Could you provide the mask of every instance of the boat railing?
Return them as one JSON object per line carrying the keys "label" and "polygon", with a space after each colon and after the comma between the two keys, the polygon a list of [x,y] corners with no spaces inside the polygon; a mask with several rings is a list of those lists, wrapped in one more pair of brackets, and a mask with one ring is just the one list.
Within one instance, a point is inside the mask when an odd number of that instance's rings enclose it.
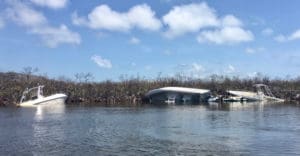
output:
{"label": "boat railing", "polygon": [[[25,91],[23,91],[20,101],[21,104],[26,98],[28,94],[34,94],[29,98],[38,98],[43,97],[43,90],[44,86],[43,85],[39,85],[39,86],[31,88],[30,89],[26,88]],[[37,92],[34,92],[35,91]]]}
{"label": "boat railing", "polygon": [[256,87],[257,93],[260,94],[265,95],[263,96],[275,97],[274,94],[273,94],[268,86],[264,84],[257,84],[253,86]]}

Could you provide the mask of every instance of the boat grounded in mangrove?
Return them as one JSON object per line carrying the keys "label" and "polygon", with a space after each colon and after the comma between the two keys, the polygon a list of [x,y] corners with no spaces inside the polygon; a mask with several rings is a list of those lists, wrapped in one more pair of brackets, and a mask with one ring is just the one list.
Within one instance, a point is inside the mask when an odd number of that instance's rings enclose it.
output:
{"label": "boat grounded in mangrove", "polygon": [[161,103],[170,104],[177,104],[181,103],[183,104],[190,103],[194,103],[207,102],[211,94],[210,91],[211,90],[193,88],[179,87],[162,87],[164,88],[153,89],[155,90],[151,90],[144,96],[148,98],[150,103],[157,104]]}
{"label": "boat grounded in mangrove", "polygon": [[227,91],[231,96],[228,98],[222,100],[226,101],[269,101],[284,102],[284,99],[282,99],[275,97],[268,86],[264,84],[257,84],[253,86],[256,88],[256,92],[244,91],[237,91],[231,90]]}
{"label": "boat grounded in mangrove", "polygon": [[30,106],[47,105],[51,105],[64,104],[65,101],[67,97],[67,95],[59,93],[48,96],[43,96],[43,90],[44,86],[40,85],[39,86],[32,88],[28,89],[28,88],[24,91],[20,100],[19,106]]}

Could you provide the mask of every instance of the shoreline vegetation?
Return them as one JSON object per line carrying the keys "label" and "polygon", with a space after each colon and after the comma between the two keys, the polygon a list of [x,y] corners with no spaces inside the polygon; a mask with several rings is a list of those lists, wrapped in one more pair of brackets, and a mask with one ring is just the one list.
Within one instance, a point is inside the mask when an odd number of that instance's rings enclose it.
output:
{"label": "shoreline vegetation", "polygon": [[55,93],[64,93],[68,95],[68,99],[66,100],[66,104],[88,104],[110,106],[135,106],[146,103],[148,101],[143,97],[149,90],[169,86],[175,86],[197,88],[207,89],[211,90],[213,95],[219,94],[224,95],[226,90],[230,89],[241,90],[253,90],[253,84],[262,83],[269,86],[276,97],[282,98],[288,101],[300,101],[300,77],[293,79],[273,79],[263,76],[259,76],[251,78],[228,77],[226,76],[213,75],[205,79],[198,79],[185,77],[180,74],[174,77],[161,77],[159,76],[155,79],[150,80],[137,77],[126,78],[123,76],[120,77],[120,81],[112,81],[108,80],[100,82],[92,82],[93,75],[89,73],[83,73],[75,74],[75,81],[65,77],[61,77],[57,79],[51,79],[46,76],[39,76],[34,74],[37,70],[30,67],[26,67],[23,72],[19,73],[15,72],[0,72],[0,106],[17,106],[23,91],[27,88],[38,86],[38,84],[45,85],[44,92],[45,95],[49,95]]}

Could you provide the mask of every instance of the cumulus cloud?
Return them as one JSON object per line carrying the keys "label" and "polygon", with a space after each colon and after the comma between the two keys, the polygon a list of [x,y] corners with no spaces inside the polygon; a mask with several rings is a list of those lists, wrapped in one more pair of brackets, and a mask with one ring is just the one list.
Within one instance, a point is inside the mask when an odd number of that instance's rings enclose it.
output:
{"label": "cumulus cloud", "polygon": [[232,44],[251,41],[255,38],[251,31],[243,28],[243,22],[233,15],[226,15],[222,17],[218,17],[216,11],[204,2],[200,3],[194,3],[183,5],[174,6],[170,11],[161,17],[161,20],[157,18],[154,11],[146,4],[135,5],[126,12],[121,12],[111,9],[110,6],[104,4],[96,7],[86,16],[79,16],[76,11],[72,15],[72,24],[80,26],[85,26],[94,29],[112,31],[127,32],[135,28],[143,30],[147,30],[156,31],[161,30],[162,26],[166,26],[166,31],[164,31],[164,35],[169,38],[173,38],[188,33],[200,33],[196,39],[200,42],[212,42],[218,44]]}
{"label": "cumulus cloud", "polygon": [[291,34],[288,38],[290,40],[295,40],[300,39],[300,29]]}
{"label": "cumulus cloud", "polygon": [[186,5],[176,6],[165,15],[164,15],[162,19],[164,24],[168,25],[168,31],[164,34],[168,37],[175,37],[183,34],[189,32],[196,32],[205,27],[218,26],[219,22],[216,16],[215,11],[211,8],[205,3],[203,2],[204,3],[194,4],[194,3]]}
{"label": "cumulus cloud", "polygon": [[8,18],[12,20],[18,24],[22,26],[31,27],[35,27],[42,26],[47,24],[47,20],[45,16],[40,12],[39,12],[24,4],[20,2],[14,1],[13,0],[10,4],[11,6],[6,11]]}
{"label": "cumulus cloud", "polygon": [[54,9],[64,8],[67,4],[68,0],[31,0],[31,2],[35,4],[40,6],[47,7]]}
{"label": "cumulus cloud", "polygon": [[233,15],[226,15],[222,18],[218,18],[215,10],[207,5],[204,1],[201,3],[193,3],[186,5],[176,6],[167,13],[162,19],[164,24],[168,27],[165,33],[166,37],[172,38],[191,32],[200,32],[197,39],[200,43],[209,42],[220,44],[236,44],[236,43],[252,41],[254,38],[252,32],[243,28],[243,22],[239,19]]}
{"label": "cumulus cloud", "polygon": [[274,37],[274,40],[280,42],[284,42],[296,40],[300,39],[300,29],[297,30],[291,34],[287,36],[281,34]]}
{"label": "cumulus cloud", "polygon": [[137,5],[130,8],[128,12],[120,12],[112,10],[108,5],[102,5],[98,6],[95,8],[88,14],[87,18],[83,17],[79,17],[76,12],[72,14],[72,18],[73,24],[78,25],[85,26],[89,27],[93,29],[99,29],[113,31],[121,31],[125,32],[130,30],[134,28],[142,29],[145,30],[156,31],[160,29],[162,25],[160,21],[160,20],[155,17],[155,12],[146,4],[140,4],[142,5]]}
{"label": "cumulus cloud", "polygon": [[140,39],[136,38],[137,37],[132,37],[129,41],[130,44],[139,44],[141,42]]}
{"label": "cumulus cloud", "polygon": [[239,27],[224,27],[219,30],[205,31],[201,32],[198,36],[197,39],[199,43],[210,42],[217,44],[236,44],[236,43],[252,41],[254,38],[254,37],[251,31],[245,30]]}
{"label": "cumulus cloud", "polygon": [[71,18],[73,25],[82,26],[87,25],[87,22],[86,18],[82,17],[79,17],[77,12],[76,11],[71,14]]}
{"label": "cumulus cloud", "polygon": [[50,26],[47,19],[42,13],[35,10],[29,6],[25,4],[18,1],[13,1],[9,3],[10,6],[6,11],[7,18],[13,21],[19,25],[27,28],[29,33],[38,35],[47,46],[52,47],[50,48],[56,47],[61,44],[80,44],[81,41],[80,36],[78,33],[70,31],[67,26],[63,25],[59,27],[54,27]]}
{"label": "cumulus cloud", "polygon": [[39,35],[42,39],[46,45],[53,48],[59,46],[57,45],[65,43],[68,44],[80,44],[81,41],[80,36],[79,34],[71,31],[65,25],[61,25],[61,26],[57,28],[53,27],[45,27],[39,28],[41,27],[34,28],[30,31],[31,33]]}
{"label": "cumulus cloud", "polygon": [[217,44],[236,44],[242,42],[248,42],[253,40],[254,36],[251,31],[242,28],[243,24],[241,20],[240,20],[236,17],[232,15],[227,15],[221,19],[220,20],[221,25],[213,30],[205,30],[201,32],[200,33],[197,38],[198,42],[200,43],[209,42]]}
{"label": "cumulus cloud", "polygon": [[239,19],[232,15],[226,15],[222,20],[222,25],[225,27],[239,27],[243,25],[243,24]]}
{"label": "cumulus cloud", "polygon": [[110,60],[102,58],[102,57],[98,55],[95,55],[91,57],[91,60],[97,64],[100,68],[105,68],[109,69],[112,68],[112,64]]}

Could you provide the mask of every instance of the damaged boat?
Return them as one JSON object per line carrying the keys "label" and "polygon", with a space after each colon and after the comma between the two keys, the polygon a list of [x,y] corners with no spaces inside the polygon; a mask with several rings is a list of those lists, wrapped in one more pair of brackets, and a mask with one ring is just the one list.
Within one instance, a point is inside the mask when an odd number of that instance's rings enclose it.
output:
{"label": "damaged boat", "polygon": [[47,105],[51,105],[64,104],[67,97],[67,95],[61,93],[55,94],[48,96],[44,96],[43,94],[43,90],[44,86],[40,85],[39,86],[28,89],[28,88],[24,91],[20,100],[19,106],[30,106]]}
{"label": "damaged boat", "polygon": [[275,97],[268,86],[264,84],[257,84],[253,86],[256,88],[256,92],[244,91],[228,90],[227,92],[230,96],[226,98],[223,99],[224,102],[228,102],[245,101],[269,101],[284,102],[284,99],[279,98]]}
{"label": "damaged boat", "polygon": [[150,103],[152,103],[157,104],[155,103],[177,104],[194,103],[207,102],[210,97],[210,90],[202,89],[191,88],[181,87],[162,87],[164,88],[160,88],[149,91],[145,96],[148,98]]}

